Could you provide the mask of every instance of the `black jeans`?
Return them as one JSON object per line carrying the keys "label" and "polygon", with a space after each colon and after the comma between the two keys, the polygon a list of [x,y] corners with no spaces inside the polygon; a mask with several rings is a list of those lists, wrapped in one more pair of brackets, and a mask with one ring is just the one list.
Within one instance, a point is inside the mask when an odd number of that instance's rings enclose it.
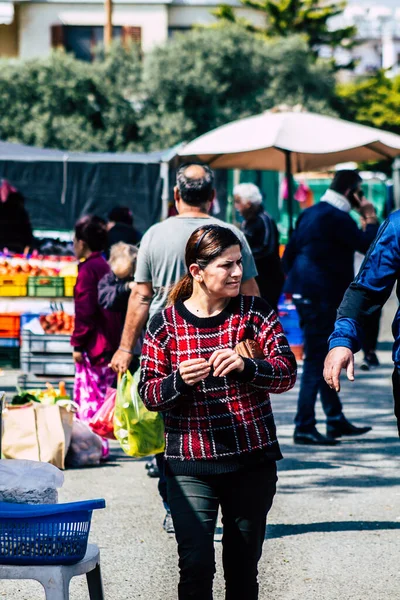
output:
{"label": "black jeans", "polygon": [[394,411],[397,421],[398,432],[400,438],[400,370],[395,367],[392,377],[393,388],[394,406]]}
{"label": "black jeans", "polygon": [[300,318],[300,323],[304,337],[304,361],[295,424],[297,429],[304,432],[312,430],[316,426],[315,407],[318,392],[320,395],[322,406],[328,421],[334,422],[342,416],[342,405],[337,392],[328,386],[323,377],[324,360],[328,352],[328,338],[333,331],[336,317],[336,306],[323,303],[318,303],[305,299],[294,301]]}
{"label": "black jeans", "polygon": [[261,556],[266,527],[266,517],[271,507],[276,490],[276,464],[271,462],[259,466],[244,468],[237,472],[218,475],[205,476],[167,475],[168,496],[178,545],[180,576],[178,591],[178,600],[213,600],[212,587],[215,570],[214,535],[219,506],[221,507],[223,527],[223,564],[226,587],[226,600],[258,600],[257,564]]}
{"label": "black jeans", "polygon": [[167,491],[167,487],[165,471],[165,461],[164,452],[155,455],[157,465],[160,475],[158,482],[158,490],[163,502],[165,510],[169,510],[168,498]]}

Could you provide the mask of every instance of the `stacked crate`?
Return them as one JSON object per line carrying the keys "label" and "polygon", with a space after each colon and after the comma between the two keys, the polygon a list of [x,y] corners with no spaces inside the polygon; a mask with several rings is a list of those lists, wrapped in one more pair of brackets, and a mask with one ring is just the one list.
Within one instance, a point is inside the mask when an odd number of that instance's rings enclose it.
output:
{"label": "stacked crate", "polygon": [[19,352],[20,352],[20,313],[0,313],[0,367],[19,368],[20,360]]}
{"label": "stacked crate", "polygon": [[70,335],[46,334],[37,335],[28,330],[23,330],[21,337],[21,368],[27,373],[32,373],[38,376],[52,376],[65,377],[74,376],[75,369],[72,357],[73,348],[70,343]]}

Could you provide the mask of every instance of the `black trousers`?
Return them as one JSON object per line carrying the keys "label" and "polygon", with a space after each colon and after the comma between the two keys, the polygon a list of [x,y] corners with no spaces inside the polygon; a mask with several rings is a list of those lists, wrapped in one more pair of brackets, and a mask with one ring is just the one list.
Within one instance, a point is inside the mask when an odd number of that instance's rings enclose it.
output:
{"label": "black trousers", "polygon": [[219,506],[221,507],[223,527],[223,564],[226,587],[226,600],[258,600],[257,565],[262,553],[262,548],[265,536],[267,515],[271,507],[276,490],[276,462],[271,462],[259,466],[245,468],[236,472],[219,475],[205,476],[167,475],[168,498],[173,519],[178,547],[180,574],[178,593],[179,600],[213,600],[212,588],[215,571],[214,536]]}
{"label": "black trousers", "polygon": [[304,361],[295,423],[297,430],[306,432],[313,429],[316,425],[315,408],[317,397],[319,393],[323,409],[328,421],[333,422],[341,418],[342,412],[342,405],[337,392],[329,387],[323,377],[323,371],[325,358],[328,352],[328,338],[333,331],[336,317],[336,306],[324,303],[319,303],[304,299],[295,301],[304,338]]}
{"label": "black trousers", "polygon": [[167,487],[165,471],[165,463],[164,452],[155,455],[155,457],[160,476],[158,480],[158,490],[163,502],[165,510],[169,510],[168,498],[167,491]]}
{"label": "black trousers", "polygon": [[366,357],[370,352],[376,352],[377,344],[379,335],[380,323],[382,313],[382,309],[371,315],[367,318],[363,329],[364,337],[362,349]]}
{"label": "black trousers", "polygon": [[392,377],[393,388],[394,406],[394,411],[397,421],[398,432],[400,438],[400,370],[395,367]]}

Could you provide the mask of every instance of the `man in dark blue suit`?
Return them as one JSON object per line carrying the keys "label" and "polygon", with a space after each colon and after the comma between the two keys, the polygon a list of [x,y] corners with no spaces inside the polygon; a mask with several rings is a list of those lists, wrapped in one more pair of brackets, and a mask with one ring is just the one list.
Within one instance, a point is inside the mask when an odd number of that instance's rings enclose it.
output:
{"label": "man in dark blue suit", "polygon": [[[345,417],[337,391],[328,386],[323,377],[324,360],[328,350],[328,339],[334,328],[337,309],[347,288],[354,277],[354,255],[356,251],[366,254],[378,231],[378,220],[373,206],[364,200],[361,186],[362,180],[356,171],[343,170],[337,172],[330,187],[319,203],[307,209],[300,215],[294,232],[286,248],[283,259],[283,266],[287,276],[284,291],[292,294],[299,315],[304,337],[304,363],[295,422],[294,442],[300,444],[325,445],[335,445],[341,435],[359,435],[368,432],[370,427],[355,427]],[[315,407],[318,392],[327,418],[327,436],[322,435],[316,428]],[[349,213],[353,208],[362,215],[365,223],[365,229],[359,228]]]}

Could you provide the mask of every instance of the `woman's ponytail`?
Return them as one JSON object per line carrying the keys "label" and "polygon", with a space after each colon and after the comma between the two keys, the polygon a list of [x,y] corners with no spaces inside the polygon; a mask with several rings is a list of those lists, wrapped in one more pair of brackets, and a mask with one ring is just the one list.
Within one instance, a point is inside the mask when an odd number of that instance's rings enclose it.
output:
{"label": "woman's ponytail", "polygon": [[191,275],[185,274],[175,286],[170,290],[168,297],[168,306],[176,304],[178,300],[183,300],[188,298],[192,295],[193,291],[193,279]]}

